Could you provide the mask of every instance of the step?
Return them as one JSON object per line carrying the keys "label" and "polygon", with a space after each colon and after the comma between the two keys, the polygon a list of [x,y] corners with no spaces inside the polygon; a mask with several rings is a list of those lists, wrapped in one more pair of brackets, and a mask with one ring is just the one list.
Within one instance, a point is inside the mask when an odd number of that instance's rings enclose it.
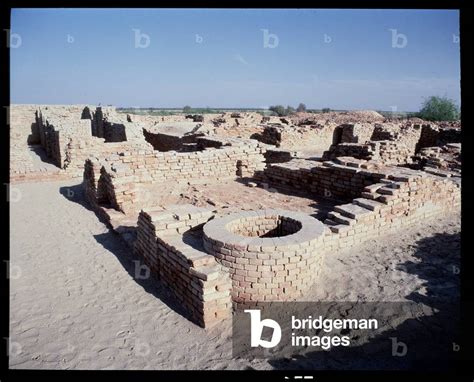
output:
{"label": "step", "polygon": [[329,218],[341,224],[348,225],[350,226],[351,225],[355,224],[356,221],[355,220],[344,216],[337,212],[331,211],[328,215]]}
{"label": "step", "polygon": [[362,192],[361,195],[364,198],[368,200],[375,200],[381,195],[374,193],[366,192]]}
{"label": "step", "polygon": [[340,225],[331,226],[329,227],[333,233],[340,233],[348,231],[350,228],[350,226],[342,224],[338,224]]}
{"label": "step", "polygon": [[334,226],[340,224],[338,223],[337,222],[333,220],[328,218],[329,219],[324,220],[324,224],[328,225],[329,226]]}
{"label": "step", "polygon": [[335,207],[335,211],[338,212],[344,216],[353,219],[357,220],[371,213],[371,211],[359,205],[352,203],[348,204],[342,205]]}
{"label": "step", "polygon": [[396,189],[387,187],[382,187],[377,190],[377,193],[384,195],[395,195],[397,193]]}
{"label": "step", "polygon": [[370,193],[374,193],[377,192],[378,189],[384,187],[384,184],[377,183],[372,185],[367,186],[364,188],[364,192]]}
{"label": "step", "polygon": [[356,198],[353,202],[360,206],[371,211],[378,211],[382,206],[383,208],[384,204],[377,201],[363,198]]}

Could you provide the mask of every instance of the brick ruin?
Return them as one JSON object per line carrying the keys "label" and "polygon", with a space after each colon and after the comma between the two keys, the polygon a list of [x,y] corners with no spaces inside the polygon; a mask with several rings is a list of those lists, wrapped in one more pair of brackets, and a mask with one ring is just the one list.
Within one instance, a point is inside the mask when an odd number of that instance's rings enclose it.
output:
{"label": "brick ruin", "polygon": [[57,177],[82,177],[84,162],[90,155],[113,155],[125,149],[150,149],[151,145],[145,140],[139,123],[130,123],[123,114],[117,113],[113,107],[106,108],[98,107],[93,111],[91,106],[64,106],[35,106],[31,128],[31,133],[28,137],[28,144],[41,147],[49,162],[58,168],[54,171],[49,168],[37,169],[24,165],[31,161],[25,153],[25,142],[17,142],[24,137],[24,132],[17,137],[14,144],[19,146],[15,152],[22,152],[25,162],[14,161],[9,174],[14,181],[39,180],[46,175],[53,175]]}
{"label": "brick ruin", "polygon": [[151,194],[164,183],[174,183],[196,181],[208,178],[216,181],[241,177],[252,177],[265,167],[264,149],[257,141],[228,138],[220,139],[199,137],[197,145],[198,151],[190,152],[158,152],[152,149],[148,150],[124,151],[115,156],[101,156],[87,159],[85,165],[85,179],[89,200],[95,205],[100,205],[105,199],[114,208],[126,213],[135,211],[148,205],[144,198],[146,193]]}
{"label": "brick ruin", "polygon": [[323,239],[324,225],[317,220],[305,214],[288,211],[270,210],[246,211],[232,214],[212,220],[204,226],[204,247],[207,252],[213,255],[218,263],[228,270],[232,280],[231,296],[236,307],[249,307],[261,301],[282,301],[289,300],[302,296],[304,291],[311,285],[322,266],[323,254],[319,249]]}
{"label": "brick ruin", "polygon": [[[282,301],[302,299],[310,286],[316,283],[325,258],[335,252],[425,221],[460,206],[460,160],[459,127],[445,127],[423,121],[415,123],[384,121],[370,113],[376,120],[350,120],[350,113],[332,121],[309,116],[289,118],[263,117],[256,113],[225,113],[221,115],[153,117],[119,113],[112,107],[95,107],[83,105],[74,107],[34,106],[18,108],[34,118],[26,122],[14,113],[14,118],[27,126],[17,135],[12,135],[11,181],[40,180],[38,172],[18,163],[20,159],[29,157],[20,148],[29,144],[42,149],[52,167],[40,172],[47,179],[57,176],[72,178],[82,177],[86,197],[93,208],[122,237],[136,255],[141,257],[180,303],[186,316],[200,326],[209,327],[231,316],[233,310],[256,305],[263,301]],[[251,203],[229,209],[212,202],[203,207],[185,195],[192,186],[200,193],[200,184],[210,184],[216,189],[230,184],[232,188],[246,187],[267,190],[267,199],[278,192],[291,198],[299,192],[315,202],[326,201],[331,205],[328,211],[316,215],[287,208],[259,208]],[[164,198],[165,190],[171,190],[177,203]]]}
{"label": "brick ruin", "polygon": [[344,124],[337,127],[332,145],[323,154],[323,159],[330,159],[347,156],[379,162],[390,165],[401,165],[412,164],[414,158],[422,149],[442,146],[448,142],[453,143],[460,143],[460,129],[452,128],[441,128],[434,124],[418,124],[384,123],[366,124],[357,123],[355,124]]}

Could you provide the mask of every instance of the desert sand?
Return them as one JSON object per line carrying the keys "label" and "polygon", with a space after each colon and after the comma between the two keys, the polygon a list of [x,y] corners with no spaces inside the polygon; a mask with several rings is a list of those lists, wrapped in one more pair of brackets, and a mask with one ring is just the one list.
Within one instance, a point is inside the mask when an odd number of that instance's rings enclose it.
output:
{"label": "desert sand", "polygon": [[[118,235],[108,229],[87,205],[77,179],[56,182],[14,184],[10,192],[16,199],[11,201],[10,326],[10,368],[30,369],[270,369],[281,367],[264,360],[232,359],[231,327],[228,322],[204,331],[179,314],[179,307],[154,276],[149,276],[141,260],[133,255]],[[460,249],[459,245],[460,219],[459,211],[455,210],[450,214],[400,232],[327,257],[319,279],[308,293],[307,301],[411,301],[413,297],[457,299],[459,291],[458,275],[452,270],[459,266]]]}

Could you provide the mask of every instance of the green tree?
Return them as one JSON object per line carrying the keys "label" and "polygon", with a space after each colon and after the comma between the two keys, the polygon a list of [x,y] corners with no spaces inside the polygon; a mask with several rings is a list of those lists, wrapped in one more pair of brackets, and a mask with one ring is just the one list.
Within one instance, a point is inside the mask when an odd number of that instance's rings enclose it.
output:
{"label": "green tree", "polygon": [[331,109],[329,108],[323,108],[322,111],[322,113],[326,113],[330,112]]}
{"label": "green tree", "polygon": [[460,118],[460,113],[458,108],[455,102],[445,97],[432,96],[425,100],[419,113],[419,117],[426,120],[431,121],[449,121],[456,120]]}
{"label": "green tree", "polygon": [[287,114],[285,107],[281,105],[274,105],[276,106],[271,106],[270,105],[269,110],[281,117],[287,115],[286,112]]}
{"label": "green tree", "polygon": [[297,108],[297,112],[305,112],[306,110],[306,105],[304,103],[300,103]]}
{"label": "green tree", "polygon": [[186,105],[187,106],[183,107],[183,113],[191,113],[191,109],[192,110],[190,106]]}
{"label": "green tree", "polygon": [[297,111],[294,108],[288,105],[286,109],[286,114],[284,115],[288,115],[293,114]]}

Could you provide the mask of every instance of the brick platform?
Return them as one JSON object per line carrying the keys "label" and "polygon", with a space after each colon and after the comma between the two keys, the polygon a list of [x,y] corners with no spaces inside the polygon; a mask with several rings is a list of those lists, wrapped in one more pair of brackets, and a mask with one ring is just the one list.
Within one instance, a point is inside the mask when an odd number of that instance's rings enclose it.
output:
{"label": "brick platform", "polygon": [[227,271],[221,267],[214,257],[206,253],[202,248],[202,240],[199,234],[193,234],[192,230],[197,230],[214,215],[212,211],[190,205],[175,205],[159,209],[141,211],[138,219],[137,236],[135,243],[135,253],[141,256],[163,284],[167,286],[185,310],[189,318],[194,322],[203,327],[209,327],[224,319],[231,318],[231,301],[230,296],[231,282]]}

